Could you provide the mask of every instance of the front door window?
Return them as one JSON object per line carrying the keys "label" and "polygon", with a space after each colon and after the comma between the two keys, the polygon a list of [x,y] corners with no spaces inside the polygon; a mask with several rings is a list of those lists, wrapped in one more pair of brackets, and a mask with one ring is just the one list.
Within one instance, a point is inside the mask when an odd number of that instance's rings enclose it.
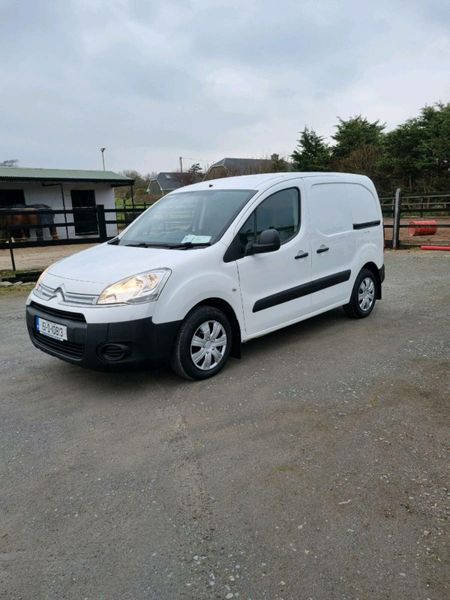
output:
{"label": "front door window", "polygon": [[254,211],[241,228],[238,235],[243,256],[247,243],[256,241],[262,231],[272,228],[278,230],[282,244],[293,238],[300,229],[300,195],[298,188],[289,188],[275,193],[264,200]]}

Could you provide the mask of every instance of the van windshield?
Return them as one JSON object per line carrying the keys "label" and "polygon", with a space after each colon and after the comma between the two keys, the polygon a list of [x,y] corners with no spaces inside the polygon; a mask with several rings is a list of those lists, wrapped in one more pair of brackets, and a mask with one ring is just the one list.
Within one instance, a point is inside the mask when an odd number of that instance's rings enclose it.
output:
{"label": "van windshield", "polygon": [[120,239],[112,242],[120,245],[148,247],[188,248],[211,245],[217,241],[242,208],[256,192],[252,190],[198,190],[169,194],[161,199],[140,218],[127,229]]}

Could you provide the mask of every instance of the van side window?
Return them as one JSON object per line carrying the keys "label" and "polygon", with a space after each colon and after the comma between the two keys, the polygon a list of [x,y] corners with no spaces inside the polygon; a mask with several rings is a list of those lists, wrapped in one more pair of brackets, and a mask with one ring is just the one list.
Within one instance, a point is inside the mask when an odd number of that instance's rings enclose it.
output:
{"label": "van side window", "polygon": [[334,235],[349,231],[353,229],[352,220],[347,191],[347,185],[344,183],[333,183],[322,183],[313,185],[311,191],[310,211],[311,225],[312,229],[317,231],[324,235]]}
{"label": "van side window", "polygon": [[349,184],[345,184],[347,196],[350,204],[353,223],[358,223],[379,220],[379,214],[377,206],[377,200],[367,188],[360,184],[347,183]]}
{"label": "van side window", "polygon": [[281,243],[286,242],[296,235],[300,228],[300,195],[298,188],[289,188],[275,193],[264,200],[255,210],[238,233],[242,251],[243,252],[247,243],[256,240],[260,233],[266,229],[275,228],[280,233]]}

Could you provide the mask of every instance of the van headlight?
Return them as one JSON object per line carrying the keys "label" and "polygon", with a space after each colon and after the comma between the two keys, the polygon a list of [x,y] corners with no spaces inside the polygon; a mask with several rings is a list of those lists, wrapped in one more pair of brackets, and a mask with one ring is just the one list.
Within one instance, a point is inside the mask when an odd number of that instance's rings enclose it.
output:
{"label": "van headlight", "polygon": [[171,269],[157,269],[135,275],[117,282],[105,288],[98,298],[97,303],[102,305],[123,304],[125,303],[132,304],[157,300],[161,292],[171,273]]}

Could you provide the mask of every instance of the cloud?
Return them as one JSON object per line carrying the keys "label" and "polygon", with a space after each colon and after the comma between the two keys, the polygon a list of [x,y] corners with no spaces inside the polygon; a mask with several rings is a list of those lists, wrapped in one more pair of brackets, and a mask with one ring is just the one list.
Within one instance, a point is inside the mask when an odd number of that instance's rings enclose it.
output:
{"label": "cloud", "polygon": [[98,168],[101,163],[99,147],[106,146],[107,167],[119,170],[132,167],[144,172],[176,168],[180,154],[209,163],[228,155],[261,156],[273,153],[290,154],[305,123],[329,137],[338,116],[360,114],[387,122],[388,128],[415,114],[423,104],[448,100],[450,45],[445,24],[450,21],[449,6],[445,1],[396,0],[365,3],[353,1],[248,0],[244,3],[236,0],[167,0],[163,3],[145,0],[72,0],[11,3],[0,0],[0,42],[2,73],[0,88],[0,160],[17,156],[23,166]]}

